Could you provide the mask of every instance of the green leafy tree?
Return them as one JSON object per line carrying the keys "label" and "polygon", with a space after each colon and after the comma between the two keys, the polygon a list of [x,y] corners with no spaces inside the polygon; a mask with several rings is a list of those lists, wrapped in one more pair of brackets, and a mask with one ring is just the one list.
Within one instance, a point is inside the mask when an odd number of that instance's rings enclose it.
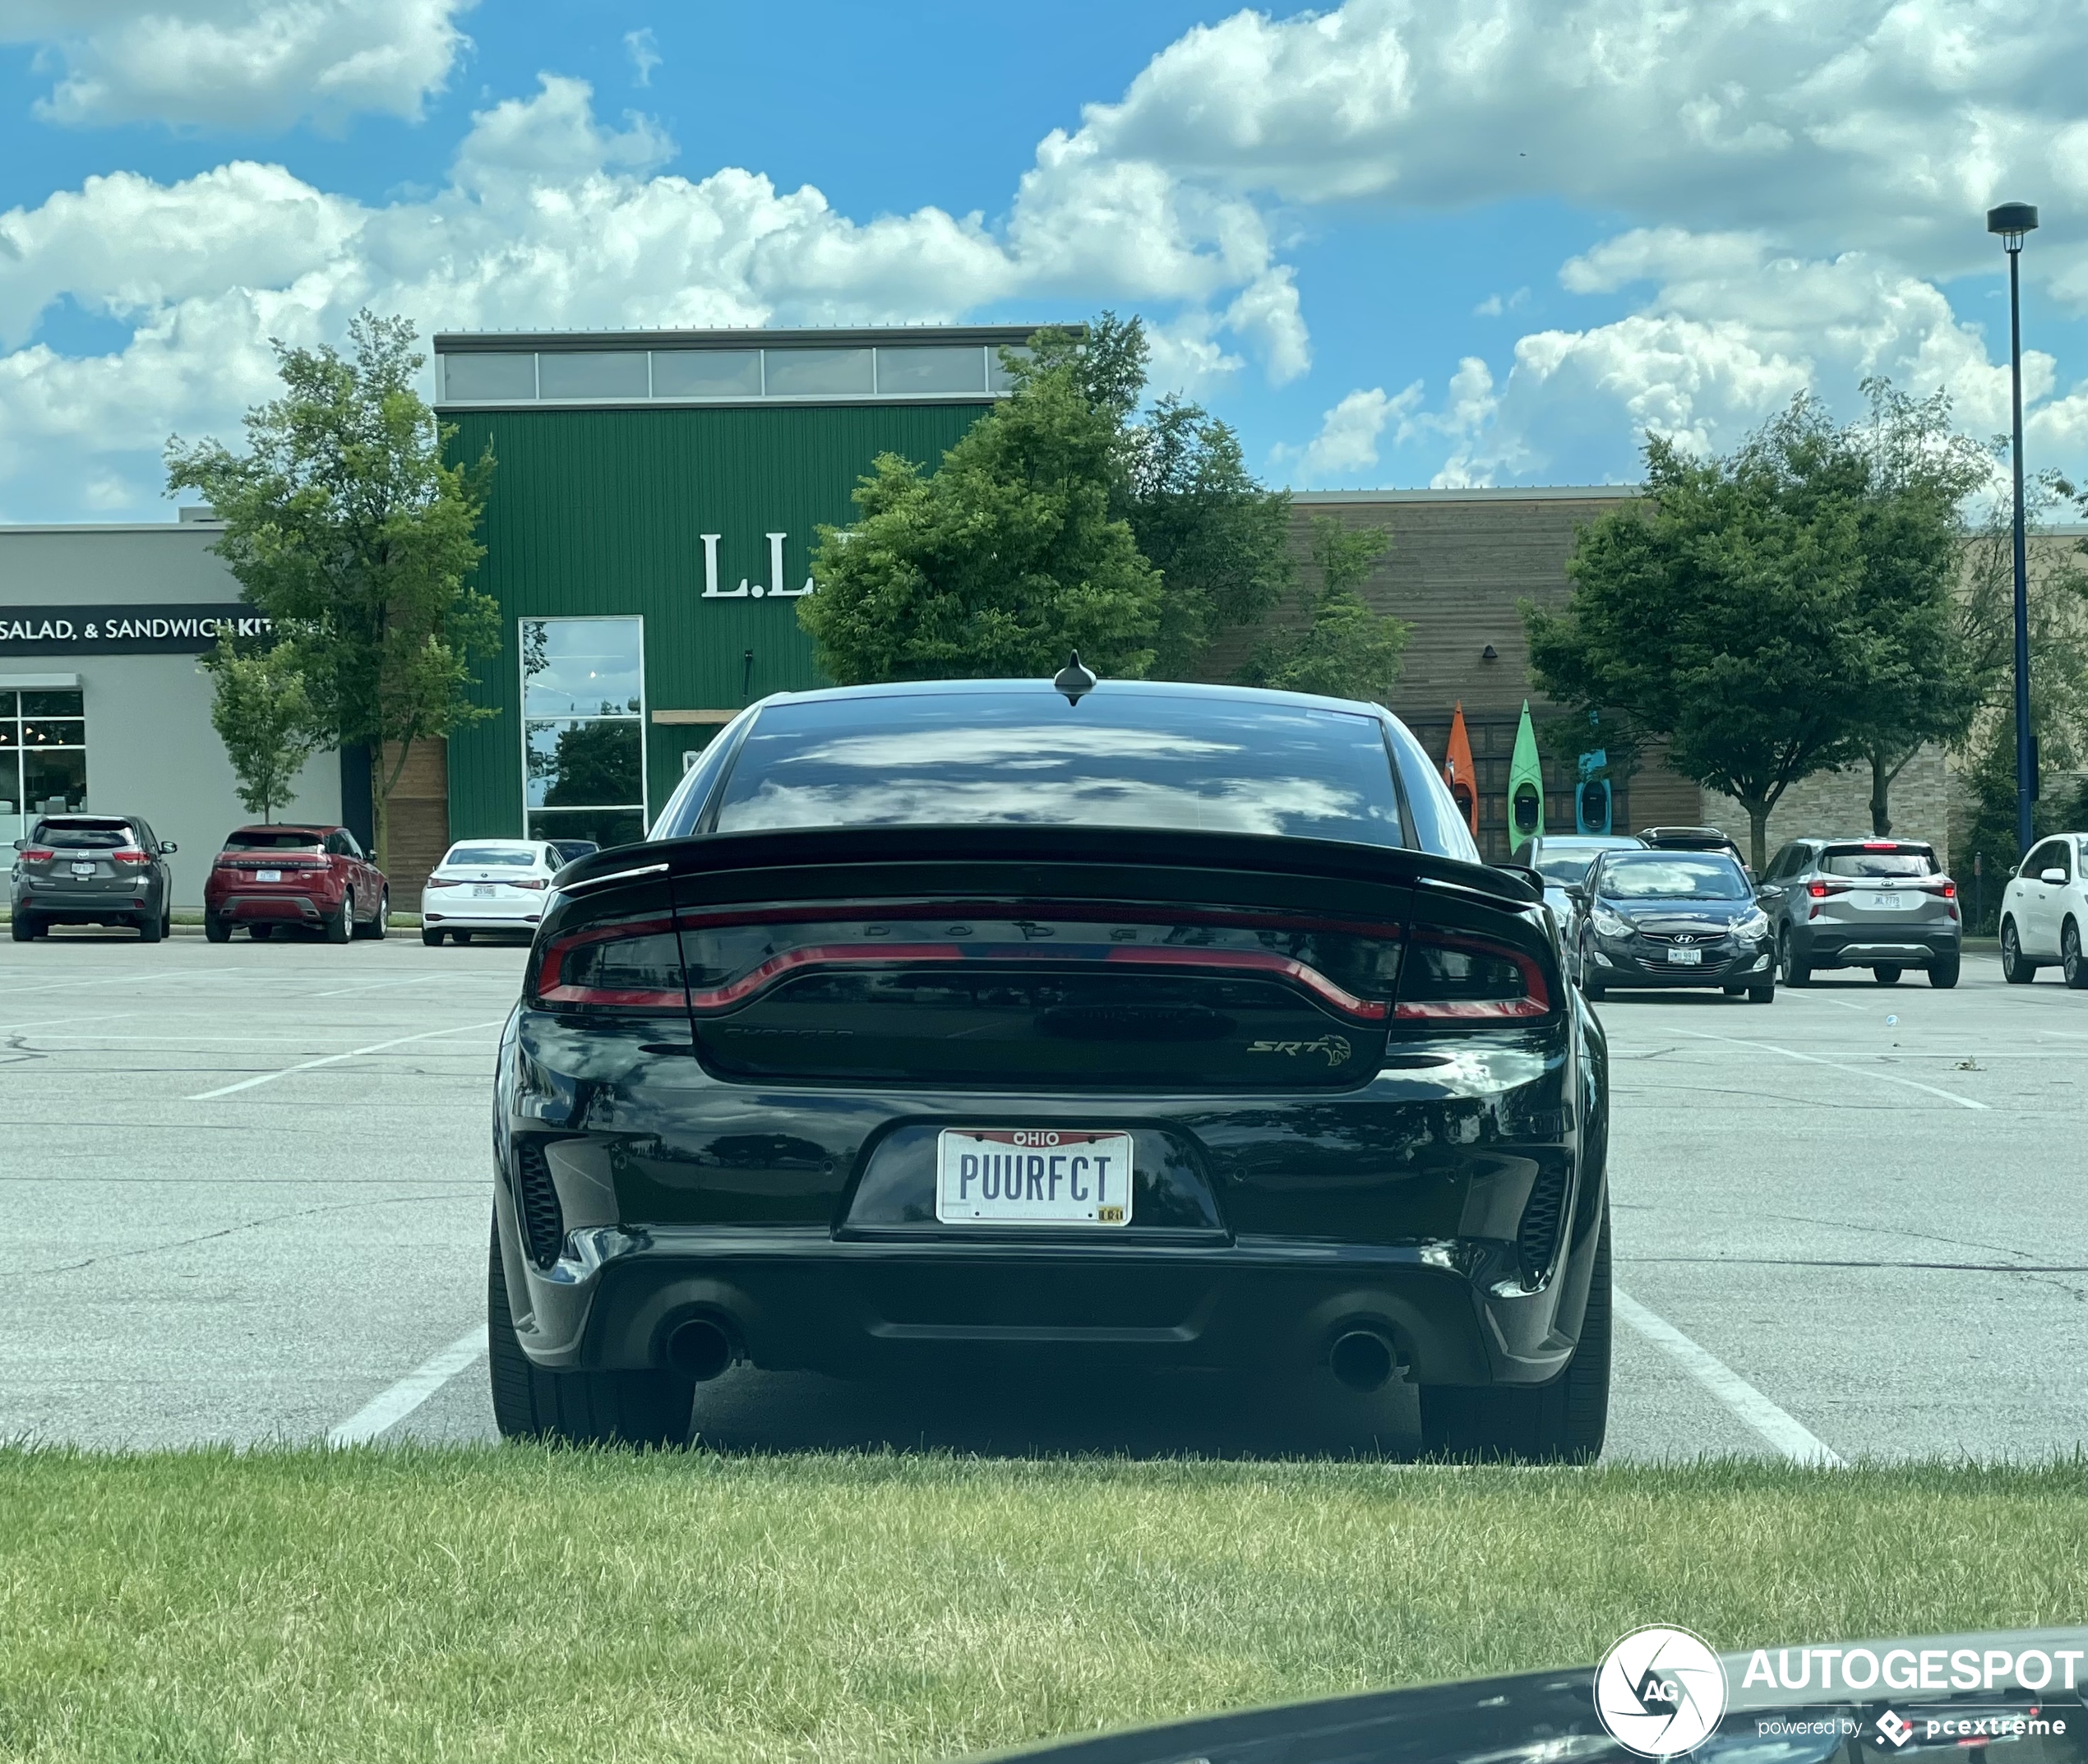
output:
{"label": "green leafy tree", "polygon": [[1864,620],[1864,571],[1857,508],[1848,490],[1822,485],[1822,473],[1844,464],[1833,454],[1822,461],[1818,413],[1803,398],[1727,459],[1695,460],[1659,436],[1646,441],[1646,500],[1582,528],[1568,565],[1573,597],[1560,612],[1524,603],[1534,679],[1544,690],[1571,708],[1616,714],[1666,747],[1667,762],[1688,778],[1738,799],[1749,814],[1753,865],[1764,865],[1768,815],[1792,783],[1856,757],[1859,747],[1851,713],[1873,675],[1878,648]]}
{"label": "green leafy tree", "polygon": [[1891,786],[1917,752],[1931,743],[1961,745],[2008,659],[2012,621],[1997,621],[1991,579],[1967,578],[1967,501],[1996,482],[1992,454],[1952,427],[1948,397],[1940,391],[1919,401],[1875,379],[1864,386],[1871,404],[1869,418],[1819,442],[1822,458],[1837,451],[1855,506],[1862,573],[1860,613],[1872,643],[1871,669],[1850,710],[1859,760],[1869,771],[1871,829],[1880,837],[1891,834]]}
{"label": "green leafy tree", "polygon": [[227,638],[201,663],[215,680],[211,718],[237,777],[237,793],[246,810],[269,821],[274,809],[293,800],[297,778],[310,756],[325,745],[323,732],[316,726],[310,697],[289,649],[279,646],[247,654],[239,653]]}
{"label": "green leafy tree", "polygon": [[169,490],[199,490],[226,525],[216,547],[252,604],[273,621],[284,666],[302,677],[314,727],[331,746],[368,747],[377,857],[388,861],[388,801],[414,745],[493,713],[468,700],[473,662],[498,649],[498,606],[469,584],[483,551],[476,537],[493,469],[490,450],[473,464],[449,465],[441,455],[450,432],[440,429],[413,383],[423,361],[408,321],[363,312],[349,326],[349,349],[277,348],[284,395],[247,413],[243,455],[211,439],[192,444],[170,437],[166,450]]}
{"label": "green leafy tree", "polygon": [[843,681],[950,675],[1054,672],[1073,648],[1105,674],[1188,677],[1223,626],[1258,621],[1288,589],[1295,574],[1287,548],[1287,496],[1263,489],[1247,471],[1235,432],[1192,402],[1163,397],[1139,420],[1149,351],[1141,321],[1105,312],[1081,332],[1041,331],[1028,353],[1007,354],[1017,390],[950,449],[935,475],[893,455],[880,459],[855,493],[859,520],[850,529],[822,529],[813,560],[819,593],[799,604],[824,670]]}
{"label": "green leafy tree", "polygon": [[1318,516],[1310,524],[1309,550],[1318,584],[1301,612],[1303,623],[1277,628],[1264,637],[1239,677],[1246,684],[1379,703],[1388,698],[1398,676],[1411,627],[1397,619],[1373,612],[1356,590],[1392,543],[1389,530],[1380,527],[1349,528],[1333,516]]}
{"label": "green leafy tree", "polygon": [[859,519],[851,529],[820,526],[812,561],[818,591],[797,606],[822,669],[842,684],[963,675],[1018,677],[1056,672],[1075,648],[1099,673],[1138,677],[1153,664],[1162,580],[1141,554],[1128,521],[1111,511],[1119,469],[1119,417],[1094,397],[1070,340],[1046,333],[1032,358],[1009,358],[1018,390],[950,448],[934,475],[893,453],[881,455],[854,493]]}

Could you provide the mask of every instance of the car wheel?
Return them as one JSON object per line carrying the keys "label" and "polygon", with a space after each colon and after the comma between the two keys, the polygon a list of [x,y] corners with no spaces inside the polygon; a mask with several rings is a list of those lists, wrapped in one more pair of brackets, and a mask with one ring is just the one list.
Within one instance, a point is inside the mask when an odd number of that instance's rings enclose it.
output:
{"label": "car wheel", "polygon": [[1742,996],[1748,989],[1744,984],[1728,984],[1722,988],[1724,995],[1729,998],[1737,998]]}
{"label": "car wheel", "polygon": [[1424,1387],[1420,1393],[1424,1443],[1430,1452],[1457,1457],[1586,1463],[1599,1456],[1605,1435],[1610,1373],[1612,1322],[1610,1222],[1605,1200],[1579,1341],[1565,1369],[1548,1385],[1526,1388]]}
{"label": "car wheel", "polygon": [[1901,967],[1894,965],[1880,965],[1873,969],[1875,982],[1883,985],[1896,984],[1901,979],[1903,970]]}
{"label": "car wheel", "polygon": [[1779,959],[1782,983],[1787,986],[1801,987],[1810,984],[1812,969],[1797,957],[1793,935],[1786,930],[1780,943]]}
{"label": "car wheel", "polygon": [[229,943],[231,935],[231,925],[222,915],[206,912],[204,921],[204,930],[206,940],[214,944]]}
{"label": "car wheel", "polygon": [[1927,970],[1929,985],[1938,989],[1948,989],[1955,987],[1960,977],[1961,958],[1957,952],[1953,951],[1947,956],[1938,956]]}
{"label": "car wheel", "polygon": [[1773,1003],[1776,983],[1773,972],[1766,980],[1749,986],[1747,989],[1747,996],[1749,1004],[1762,1004]]}
{"label": "car wheel", "polygon": [[677,1446],[686,1443],[691,1425],[694,1381],[669,1371],[557,1371],[535,1367],[521,1348],[513,1325],[496,1218],[489,1253],[487,1306],[490,1381],[497,1426],[505,1438],[550,1440],[576,1444]]}
{"label": "car wheel", "polygon": [[367,923],[353,923],[352,935],[358,939],[373,940],[381,938],[385,935],[386,925],[389,914],[388,886],[381,894],[376,912]]}
{"label": "car wheel", "polygon": [[344,894],[340,910],[324,921],[323,934],[326,941],[335,944],[345,944],[354,933],[354,894],[350,889]]}
{"label": "car wheel", "polygon": [[2036,965],[2027,962],[2022,955],[2016,926],[2012,918],[2004,920],[2000,932],[2001,958],[2004,979],[2010,983],[2026,984],[2034,981],[2037,970]]}
{"label": "car wheel", "polygon": [[467,930],[453,930],[449,934],[455,943],[460,945],[469,944],[472,940],[472,933]]}
{"label": "car wheel", "polygon": [[423,927],[421,933],[421,939],[425,947],[439,948],[444,941],[444,934],[441,930]]}
{"label": "car wheel", "polygon": [[249,938],[254,941],[267,941],[272,935],[274,926],[269,924],[257,922],[249,928]]}
{"label": "car wheel", "polygon": [[141,941],[153,943],[161,941],[165,934],[165,925],[162,915],[156,913],[148,913],[139,920],[137,926]]}
{"label": "car wheel", "polygon": [[2084,962],[2079,925],[2070,917],[2063,926],[2061,941],[2061,965],[2065,984],[2073,990],[2088,990],[2088,962]]}
{"label": "car wheel", "polygon": [[17,910],[13,913],[11,922],[11,934],[13,941],[21,942],[34,940],[38,933],[38,926],[34,916],[24,911]]}

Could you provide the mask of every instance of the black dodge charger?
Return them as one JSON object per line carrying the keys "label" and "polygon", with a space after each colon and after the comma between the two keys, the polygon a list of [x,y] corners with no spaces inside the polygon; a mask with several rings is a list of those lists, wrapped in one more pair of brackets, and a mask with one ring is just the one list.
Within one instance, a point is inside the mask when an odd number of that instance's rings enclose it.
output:
{"label": "black dodge charger", "polygon": [[1374,706],[1250,689],[1102,681],[1072,667],[1057,680],[907,684],[788,695],[752,706],[719,733],[643,842],[584,857],[556,880],[500,1054],[489,1305],[494,1406],[506,1434],[668,1443],[687,1437],[695,1385],[732,1366],[1019,1378],[1027,1368],[1193,1368],[1328,1376],[1360,1392],[1413,1382],[1430,1447],[1459,1454],[1585,1460],[1604,1439],[1610,1346],[1605,1048],[1599,1024],[1569,985],[1537,889],[1483,862],[1438,772],[1402,723]]}

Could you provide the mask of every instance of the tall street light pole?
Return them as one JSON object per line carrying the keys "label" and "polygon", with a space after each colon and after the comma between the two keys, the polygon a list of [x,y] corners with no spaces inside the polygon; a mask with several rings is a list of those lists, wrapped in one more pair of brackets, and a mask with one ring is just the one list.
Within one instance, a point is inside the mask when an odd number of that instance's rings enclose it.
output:
{"label": "tall street light pole", "polygon": [[2014,718],[2016,733],[2019,852],[2027,855],[2033,839],[2034,750],[2030,723],[2020,309],[2020,255],[2026,233],[2038,226],[2038,210],[2033,204],[2008,203],[1991,209],[1987,215],[1988,231],[2001,237],[2008,260],[2010,282],[2013,482]]}

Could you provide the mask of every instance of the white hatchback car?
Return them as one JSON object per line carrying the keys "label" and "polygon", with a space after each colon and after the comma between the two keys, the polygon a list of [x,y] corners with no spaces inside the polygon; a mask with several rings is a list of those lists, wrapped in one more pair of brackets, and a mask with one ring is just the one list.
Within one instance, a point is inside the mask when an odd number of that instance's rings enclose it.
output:
{"label": "white hatchback car", "polygon": [[459,944],[468,943],[475,931],[533,933],[543,917],[552,879],[562,863],[555,849],[547,842],[507,838],[464,840],[452,846],[427,880],[422,898],[423,942],[431,947],[440,945],[446,934]]}
{"label": "white hatchback car", "polygon": [[2039,966],[2058,964],[2068,987],[2088,990],[2088,961],[2084,961],[2083,944],[2088,939],[2088,834],[2071,833],[2051,836],[2035,846],[2006,885],[2001,907],[2000,939],[2004,977],[2012,982],[2026,983],[2034,979]]}

